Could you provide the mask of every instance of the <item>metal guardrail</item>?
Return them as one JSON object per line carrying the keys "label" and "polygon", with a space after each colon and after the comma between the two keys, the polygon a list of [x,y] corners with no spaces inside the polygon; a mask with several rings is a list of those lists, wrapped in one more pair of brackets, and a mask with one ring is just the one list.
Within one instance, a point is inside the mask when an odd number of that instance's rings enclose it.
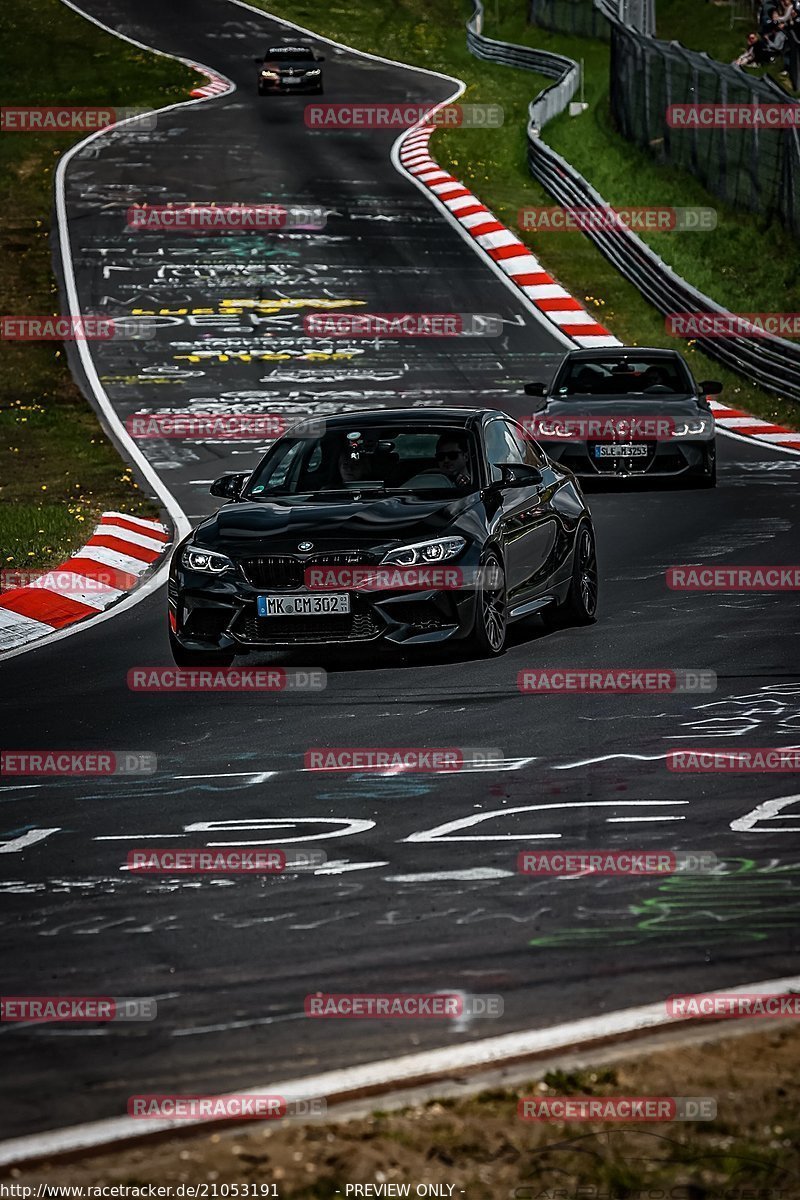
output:
{"label": "metal guardrail", "polygon": [[473,0],[474,11],[466,26],[468,48],[475,57],[513,67],[534,71],[546,77],[556,79],[555,83],[541,92],[529,106],[529,128],[539,129],[553,116],[562,111],[580,86],[581,72],[579,64],[570,58],[545,51],[490,39],[482,35],[484,12],[482,0]]}
{"label": "metal guardrail", "polygon": [[[471,52],[482,59],[533,70],[558,80],[536,96],[529,106],[528,141],[528,162],[531,173],[560,204],[569,207],[612,207],[570,164],[542,141],[539,133],[547,121],[564,110],[580,84],[579,65],[565,56],[494,41],[483,36],[483,0],[473,0],[474,12],[467,25],[467,44]],[[586,229],[586,235],[630,283],[663,314],[698,312],[730,315],[727,310],[678,276],[656,253],[629,229],[616,230]],[[733,337],[692,339],[707,355],[768,390],[800,402],[800,346],[772,335],[754,338]]]}

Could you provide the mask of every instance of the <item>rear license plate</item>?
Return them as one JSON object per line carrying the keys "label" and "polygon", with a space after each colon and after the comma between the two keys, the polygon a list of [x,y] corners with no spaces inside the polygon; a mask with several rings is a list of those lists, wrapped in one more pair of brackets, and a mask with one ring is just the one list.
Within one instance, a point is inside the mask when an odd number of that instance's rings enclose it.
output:
{"label": "rear license plate", "polygon": [[257,600],[257,612],[259,617],[310,616],[319,616],[331,614],[348,614],[350,610],[350,595],[346,593],[342,594],[306,595],[289,596],[281,595],[258,595]]}
{"label": "rear license plate", "polygon": [[633,458],[634,457],[647,457],[647,444],[605,444],[603,445],[597,445],[594,452],[596,458],[617,457]]}

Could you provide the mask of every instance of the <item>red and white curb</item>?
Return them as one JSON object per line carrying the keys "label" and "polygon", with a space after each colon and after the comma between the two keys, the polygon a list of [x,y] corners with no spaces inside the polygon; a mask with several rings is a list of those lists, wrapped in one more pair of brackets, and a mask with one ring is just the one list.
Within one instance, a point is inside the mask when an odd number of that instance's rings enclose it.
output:
{"label": "red and white curb", "polygon": [[728,406],[723,403],[711,400],[711,406],[717,424],[725,431],[735,436],[768,444],[775,449],[792,451],[800,453],[800,430],[791,430],[786,427],[769,422],[740,410]]}
{"label": "red and white curb", "polygon": [[209,79],[209,83],[195,88],[190,91],[191,97],[202,98],[224,94],[235,89],[231,81],[198,64],[189,64],[193,70]]}
{"label": "red and white curb", "polygon": [[21,646],[74,623],[96,615],[118,601],[138,584],[142,576],[162,558],[170,542],[169,533],[159,521],[115,512],[105,512],[88,543],[73,556],[25,586],[0,593],[0,653]]}
{"label": "red and white curb", "polygon": [[540,262],[512,231],[508,229],[458,180],[440,167],[430,155],[428,143],[435,127],[421,125],[413,128],[401,141],[399,160],[404,169],[445,206],[453,217],[470,235],[476,244],[542,314],[578,345],[585,348],[622,345],[620,341],[602,325],[548,273]]}

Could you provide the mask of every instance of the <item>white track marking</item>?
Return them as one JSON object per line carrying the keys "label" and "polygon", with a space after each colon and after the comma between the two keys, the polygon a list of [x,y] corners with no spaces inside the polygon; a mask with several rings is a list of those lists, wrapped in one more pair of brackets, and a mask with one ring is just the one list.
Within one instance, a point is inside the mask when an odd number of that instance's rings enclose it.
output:
{"label": "white track marking", "polygon": [[408,842],[452,841],[464,842],[539,840],[558,839],[562,833],[532,834],[520,833],[459,836],[449,836],[454,830],[470,828],[486,821],[515,814],[535,812],[555,812],[569,809],[618,808],[629,806],[670,806],[690,803],[684,800],[621,800],[609,801],[560,802],[498,809],[487,813],[479,813],[447,822],[432,829],[416,832],[402,840]]}
{"label": "white track marking", "polygon": [[0,841],[0,854],[16,853],[42,841],[51,835],[59,831],[59,827],[31,830],[13,839],[6,841]]}
{"label": "white track marking", "polygon": [[[186,833],[199,832],[209,834],[242,831],[262,831],[268,834],[272,829],[279,833],[309,824],[333,826],[343,826],[328,832],[314,833],[312,841],[316,841],[364,833],[375,827],[376,822],[371,820],[323,817],[268,818],[242,819],[202,822],[198,822],[185,826]],[[282,837],[274,837],[267,840],[249,841],[208,841],[209,846],[241,846],[283,844],[308,840],[309,835],[301,834],[300,836]]]}
{"label": "white track marking", "polygon": [[772,825],[765,828],[758,828],[759,823],[778,820],[778,814],[785,808],[794,804],[800,803],[800,794],[769,800],[758,805],[744,816],[736,819],[730,823],[731,830],[738,832],[772,833],[783,832],[800,832],[800,823],[787,826],[778,826]]}
{"label": "white track marking", "polygon": [[617,759],[622,759],[640,761],[658,761],[667,758],[668,753],[652,755],[644,755],[624,753],[615,753],[596,757],[590,758],[565,764],[554,765],[551,769],[556,770],[565,770],[607,762]]}
{"label": "white track marking", "polygon": [[677,816],[661,815],[659,816],[635,816],[606,818],[606,823],[623,823],[646,822],[677,821],[680,820],[686,820],[686,816]]}

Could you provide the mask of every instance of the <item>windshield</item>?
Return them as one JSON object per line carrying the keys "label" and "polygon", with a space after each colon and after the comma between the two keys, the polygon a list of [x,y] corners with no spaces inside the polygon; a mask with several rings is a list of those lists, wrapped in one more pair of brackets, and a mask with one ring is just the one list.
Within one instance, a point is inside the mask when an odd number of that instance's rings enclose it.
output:
{"label": "windshield", "polygon": [[331,499],[349,500],[360,494],[466,494],[476,486],[477,462],[474,437],[461,428],[443,425],[422,429],[417,425],[395,424],[377,427],[359,427],[357,417],[352,425],[329,428],[322,437],[281,438],[270,450],[256,469],[245,492],[246,498],[258,500],[280,495],[322,494]]}
{"label": "windshield", "polygon": [[691,393],[694,389],[686,368],[678,358],[640,355],[622,359],[618,357],[610,358],[599,355],[595,358],[583,358],[566,363],[556,380],[553,390],[553,396],[567,398],[576,395],[608,396],[643,395],[651,397]]}
{"label": "windshield", "polygon": [[314,62],[314,57],[313,52],[309,49],[288,47],[269,48],[265,55],[265,61],[294,62]]}

